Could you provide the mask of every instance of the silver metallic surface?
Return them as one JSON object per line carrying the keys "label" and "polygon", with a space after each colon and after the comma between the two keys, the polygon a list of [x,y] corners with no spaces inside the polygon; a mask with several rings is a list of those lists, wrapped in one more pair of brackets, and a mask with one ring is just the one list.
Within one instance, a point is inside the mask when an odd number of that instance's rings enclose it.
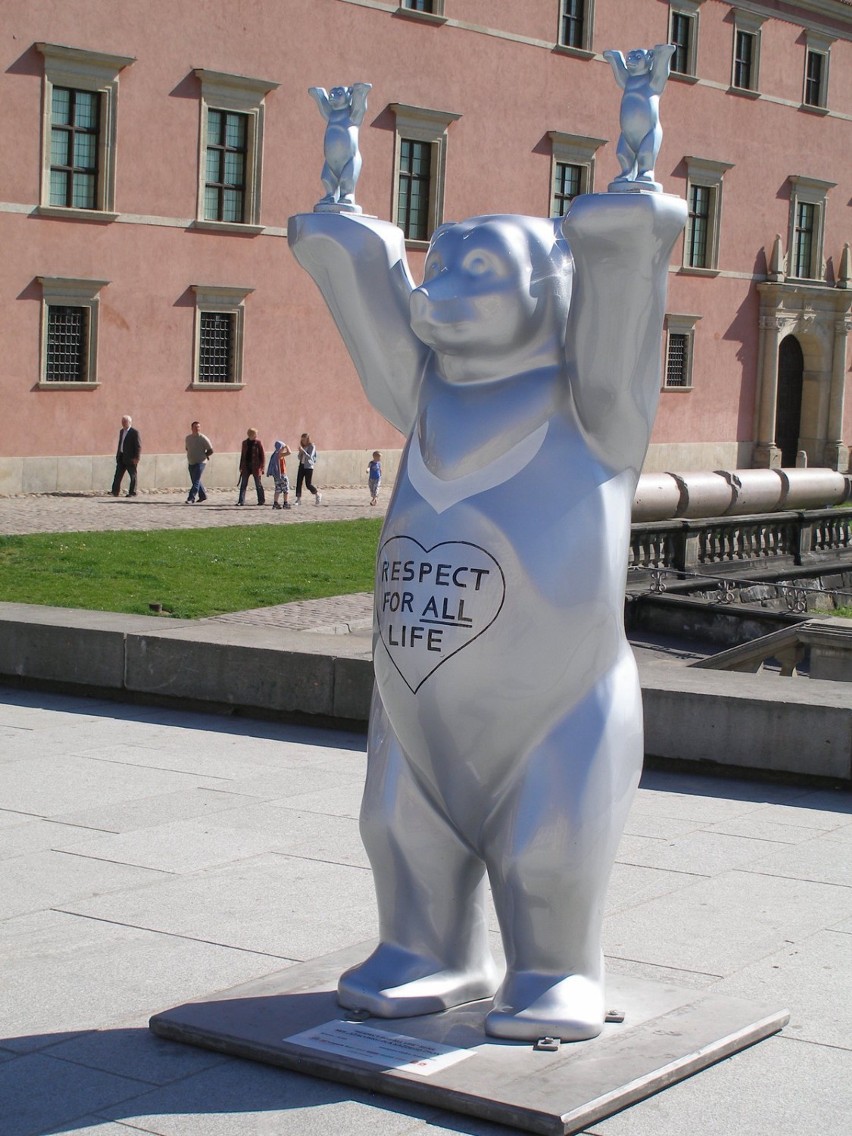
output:
{"label": "silver metallic surface", "polygon": [[[621,624],[630,511],[656,408],[668,258],[687,216],[682,200],[654,193],[579,196],[564,221],[493,215],[441,227],[433,236],[420,288],[412,284],[399,228],[373,218],[312,214],[291,218],[287,229],[293,252],[321,288],[373,404],[409,437],[378,551],[374,648],[376,681],[361,829],[376,877],[381,943],[369,958],[340,977],[341,1004],[386,1018],[422,1014],[495,995],[484,1028],[496,1037],[535,1040],[544,1035],[575,1041],[600,1034],[605,1016],[601,930],[604,890],[642,764],[642,712],[635,664]],[[488,872],[507,958],[502,982],[488,949],[485,905]]]}
{"label": "silver metallic surface", "polygon": [[620,123],[621,133],[617,148],[617,156],[622,172],[609,187],[609,192],[633,192],[640,189],[662,192],[662,185],[654,180],[654,168],[663,135],[659,117],[659,98],[669,75],[671,58],[677,48],[672,44],[660,44],[651,49],[633,49],[625,58],[620,51],[608,50],[602,53],[611,65],[616,81],[623,91],[620,110]]}
{"label": "silver metallic surface", "polygon": [[345,212],[359,214],[363,210],[355,203],[354,192],[362,164],[359,146],[359,128],[367,110],[367,96],[372,87],[370,83],[355,83],[351,87],[337,86],[326,92],[325,88],[311,87],[308,92],[314,99],[327,124],[324,137],[324,164],[320,178],[327,193],[314,208],[317,212]]}

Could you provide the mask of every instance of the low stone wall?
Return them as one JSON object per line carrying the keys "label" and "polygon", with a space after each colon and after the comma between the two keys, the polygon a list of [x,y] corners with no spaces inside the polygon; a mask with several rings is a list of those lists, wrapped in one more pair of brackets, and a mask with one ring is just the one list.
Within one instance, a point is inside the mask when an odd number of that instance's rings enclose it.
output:
{"label": "low stone wall", "polygon": [[[114,457],[100,456],[0,458],[0,495],[55,493],[106,493],[110,490],[115,470]],[[315,479],[319,485],[338,486],[367,485],[367,465],[373,450],[352,450],[321,451]],[[187,462],[184,454],[147,454],[143,453],[139,468],[139,487],[141,491],[174,489],[188,486]],[[204,477],[205,484],[212,488],[232,488],[238,480],[239,452],[216,452],[208,464]],[[396,476],[401,449],[383,450],[383,476],[391,484]],[[289,459],[288,469],[294,484],[298,462],[295,455]],[[296,438],[288,441],[295,451],[299,443]]]}
{"label": "low stone wall", "polygon": [[847,683],[728,673],[677,667],[662,663],[642,663],[640,667],[645,715],[645,754],[698,765],[709,764],[786,774],[818,774],[845,782],[852,780],[852,701]]}
{"label": "low stone wall", "polygon": [[[173,620],[0,603],[0,680],[53,685],[76,692],[181,705],[211,711],[299,719],[351,728],[364,728],[368,717],[373,678],[369,641],[356,636],[334,636],[214,623]],[[852,781],[852,706],[847,683],[809,682],[695,670],[668,663],[640,663],[646,722],[646,753],[679,762]]]}
{"label": "low stone wall", "polygon": [[218,712],[236,712],[284,717],[305,716],[346,726],[366,723],[372,686],[372,670],[369,647],[343,636],[321,636],[281,630],[179,620],[16,604],[0,604],[0,678],[51,683],[71,690],[170,703],[178,702]]}

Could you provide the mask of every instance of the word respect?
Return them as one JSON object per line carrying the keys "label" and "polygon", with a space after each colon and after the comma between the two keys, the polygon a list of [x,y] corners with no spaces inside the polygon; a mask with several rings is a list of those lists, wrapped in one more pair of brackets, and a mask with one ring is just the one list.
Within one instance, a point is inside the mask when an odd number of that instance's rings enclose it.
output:
{"label": "word respect", "polygon": [[490,569],[465,565],[456,565],[441,563],[435,564],[425,560],[418,561],[410,560],[384,560],[381,565],[380,582],[426,583],[441,587],[455,586],[461,588],[473,587],[473,591],[479,591],[484,577],[490,575]]}

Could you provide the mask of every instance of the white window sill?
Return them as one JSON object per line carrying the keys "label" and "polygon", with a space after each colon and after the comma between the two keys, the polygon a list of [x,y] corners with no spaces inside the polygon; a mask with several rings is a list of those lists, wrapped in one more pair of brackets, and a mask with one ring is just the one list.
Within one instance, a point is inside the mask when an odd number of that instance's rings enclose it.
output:
{"label": "white window sill", "polygon": [[41,380],[37,385],[36,389],[41,390],[86,390],[98,388],[101,384],[97,381],[90,382],[86,381],[51,381]]}
{"label": "white window sill", "polygon": [[554,45],[553,53],[581,59],[592,59],[596,58],[596,53],[592,51],[585,49],[558,43]]}
{"label": "white window sill", "polygon": [[35,216],[99,223],[111,223],[119,217],[118,213],[92,209],[88,209],[40,205],[34,211]]}
{"label": "white window sill", "polygon": [[220,221],[214,221],[203,219],[196,219],[190,224],[190,228],[196,230],[222,233],[227,232],[247,236],[252,236],[262,234],[266,226]]}
{"label": "white window sill", "polygon": [[190,384],[190,389],[196,391],[208,391],[215,390],[219,391],[226,390],[230,391],[243,389],[245,384],[241,382],[201,382],[195,381]]}

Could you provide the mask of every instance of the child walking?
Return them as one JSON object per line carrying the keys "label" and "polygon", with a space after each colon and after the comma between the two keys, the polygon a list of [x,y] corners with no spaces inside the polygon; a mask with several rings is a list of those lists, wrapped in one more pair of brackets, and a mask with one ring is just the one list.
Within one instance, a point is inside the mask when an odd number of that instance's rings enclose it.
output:
{"label": "child walking", "polygon": [[374,451],[372,455],[372,459],[367,468],[368,476],[369,490],[371,499],[370,504],[374,507],[377,503],[377,498],[381,482],[382,470],[381,461],[382,455],[380,451]]}
{"label": "child walking", "polygon": [[[274,450],[270,457],[266,474],[274,479],[274,492],[273,509],[290,509],[289,498],[290,485],[286,467],[286,456],[292,452],[289,447],[284,441],[276,440],[274,444]],[[283,506],[278,501],[283,495]]]}

